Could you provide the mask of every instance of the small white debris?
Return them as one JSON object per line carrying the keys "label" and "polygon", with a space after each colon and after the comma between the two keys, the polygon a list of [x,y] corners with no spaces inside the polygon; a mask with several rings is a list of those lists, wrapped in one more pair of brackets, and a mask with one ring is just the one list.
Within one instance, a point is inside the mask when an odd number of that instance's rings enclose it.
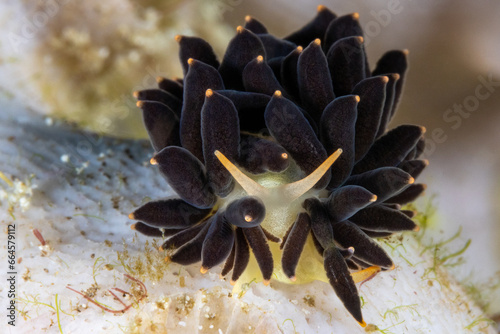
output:
{"label": "small white debris", "polygon": [[53,248],[48,244],[44,244],[46,245],[41,245],[37,247],[40,249],[40,255],[44,257],[47,257],[51,255],[53,251]]}
{"label": "small white debris", "polygon": [[209,328],[212,329],[215,327],[212,325],[210,325]]}
{"label": "small white debris", "polygon": [[197,327],[199,328],[197,329],[202,330],[203,328],[203,326],[201,325]]}
{"label": "small white debris", "polygon": [[291,303],[295,305],[298,305],[298,301],[296,300],[290,300]]}
{"label": "small white debris", "polygon": [[21,197],[19,200],[19,207],[20,207],[22,211],[26,211],[29,208],[31,201],[32,200],[25,197]]}
{"label": "small white debris", "polygon": [[98,49],[98,56],[101,58],[107,58],[109,56],[110,52],[109,48],[105,47],[102,47]]}
{"label": "small white debris", "polygon": [[0,201],[6,200],[10,208],[19,207],[22,211],[26,211],[30,206],[33,193],[33,189],[37,188],[36,184],[32,184],[33,174],[31,174],[27,180],[23,182],[17,179],[12,180],[0,171],[0,178],[7,184],[6,188],[1,180],[0,183]]}
{"label": "small white debris", "polygon": [[182,321],[181,320],[178,324],[179,326],[186,327],[186,322]]}
{"label": "small white debris", "polygon": [[219,334],[223,334],[223,331],[219,328],[218,330]]}
{"label": "small white debris", "polygon": [[75,169],[75,170],[78,176],[79,175],[87,168],[88,168],[89,164],[88,160],[87,162],[84,162],[81,166],[81,167]]}
{"label": "small white debris", "polygon": [[128,59],[133,62],[135,62],[135,63],[139,61],[141,57],[140,53],[136,50],[131,50],[128,54]]}
{"label": "small white debris", "polygon": [[54,123],[53,119],[50,117],[46,117],[45,120],[45,124],[48,126],[52,126]]}
{"label": "small white debris", "polygon": [[65,163],[69,163],[70,161],[70,155],[68,154],[62,154],[60,158],[61,162]]}

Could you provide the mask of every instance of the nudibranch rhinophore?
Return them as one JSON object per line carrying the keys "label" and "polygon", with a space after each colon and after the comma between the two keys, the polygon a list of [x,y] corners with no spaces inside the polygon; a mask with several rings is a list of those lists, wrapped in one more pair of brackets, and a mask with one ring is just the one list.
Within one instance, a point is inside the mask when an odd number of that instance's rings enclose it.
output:
{"label": "nudibranch rhinophore", "polygon": [[209,43],[197,37],[177,36],[184,79],[158,78],[159,88],[135,92],[155,154],[152,159],[179,197],[148,202],[129,215],[129,219],[140,220],[131,227],[145,235],[167,238],[160,250],[167,252],[167,260],[184,265],[200,262],[202,274],[223,263],[221,276],[231,275],[231,283],[239,285],[255,280],[268,284],[271,279],[294,283],[322,280],[330,283],[337,295],[354,318],[364,326],[359,296],[355,284],[381,271],[395,268],[392,260],[373,238],[386,237],[396,232],[418,230],[412,219],[414,212],[401,209],[401,205],[411,202],[425,190],[425,185],[413,182],[429,162],[418,158],[424,150],[423,126],[402,125],[386,130],[400,99],[407,68],[407,51],[390,51],[384,54],[371,71],[367,62],[358,14],[337,16],[324,6],[319,6],[316,17],[299,30],[282,39],[269,34],[263,24],[251,17],[246,17],[244,26],[239,26],[220,63]]}

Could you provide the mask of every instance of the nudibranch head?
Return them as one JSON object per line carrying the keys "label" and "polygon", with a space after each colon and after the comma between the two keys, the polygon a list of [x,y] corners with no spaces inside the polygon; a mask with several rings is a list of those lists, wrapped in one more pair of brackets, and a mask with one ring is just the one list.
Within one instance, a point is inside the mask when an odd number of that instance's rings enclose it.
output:
{"label": "nudibranch head", "polygon": [[357,14],[338,16],[320,5],[316,17],[301,29],[282,39],[272,36],[259,21],[249,16],[245,18],[245,26],[240,26],[220,62],[208,43],[198,37],[177,36],[184,79],[158,78],[159,88],[135,92],[155,153],[151,159],[180,198],[152,201],[135,210],[128,218],[139,220],[132,228],[146,235],[167,238],[160,249],[168,253],[168,260],[184,265],[200,262],[202,274],[223,263],[221,276],[231,275],[231,284],[247,283],[253,279],[267,283],[272,279],[300,283],[317,279],[328,281],[347,309],[360,324],[364,324],[355,281],[366,279],[377,272],[395,267],[387,253],[371,238],[386,237],[396,232],[418,230],[409,211],[401,210],[401,205],[412,201],[425,190],[425,185],[415,183],[415,179],[429,163],[419,159],[424,147],[424,127],[404,124],[387,131],[401,96],[407,65],[407,51],[389,51],[381,57],[374,69],[370,69],[365,54],[362,33]]}

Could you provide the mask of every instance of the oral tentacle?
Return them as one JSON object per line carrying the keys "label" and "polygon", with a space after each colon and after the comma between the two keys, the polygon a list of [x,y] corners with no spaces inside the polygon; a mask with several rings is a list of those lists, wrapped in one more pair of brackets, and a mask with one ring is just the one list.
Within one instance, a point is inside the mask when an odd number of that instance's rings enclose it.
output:
{"label": "oral tentacle", "polygon": [[253,196],[261,197],[268,193],[267,189],[256,182],[246,175],[219,151],[217,149],[214,153],[219,160],[228,171],[247,193],[248,195]]}
{"label": "oral tentacle", "polygon": [[310,174],[304,178],[298,181],[280,186],[279,189],[282,196],[286,198],[286,201],[291,202],[303,195],[313,187],[322,177],[326,173],[342,152],[342,149],[339,148],[332,154],[314,171]]}

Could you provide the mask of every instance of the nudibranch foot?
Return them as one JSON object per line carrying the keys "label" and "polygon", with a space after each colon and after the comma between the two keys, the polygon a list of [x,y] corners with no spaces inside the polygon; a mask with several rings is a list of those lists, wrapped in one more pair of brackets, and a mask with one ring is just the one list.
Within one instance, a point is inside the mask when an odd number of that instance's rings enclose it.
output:
{"label": "nudibranch foot", "polygon": [[364,282],[372,278],[381,271],[381,268],[377,266],[373,266],[351,273],[351,275],[355,283],[357,283]]}

